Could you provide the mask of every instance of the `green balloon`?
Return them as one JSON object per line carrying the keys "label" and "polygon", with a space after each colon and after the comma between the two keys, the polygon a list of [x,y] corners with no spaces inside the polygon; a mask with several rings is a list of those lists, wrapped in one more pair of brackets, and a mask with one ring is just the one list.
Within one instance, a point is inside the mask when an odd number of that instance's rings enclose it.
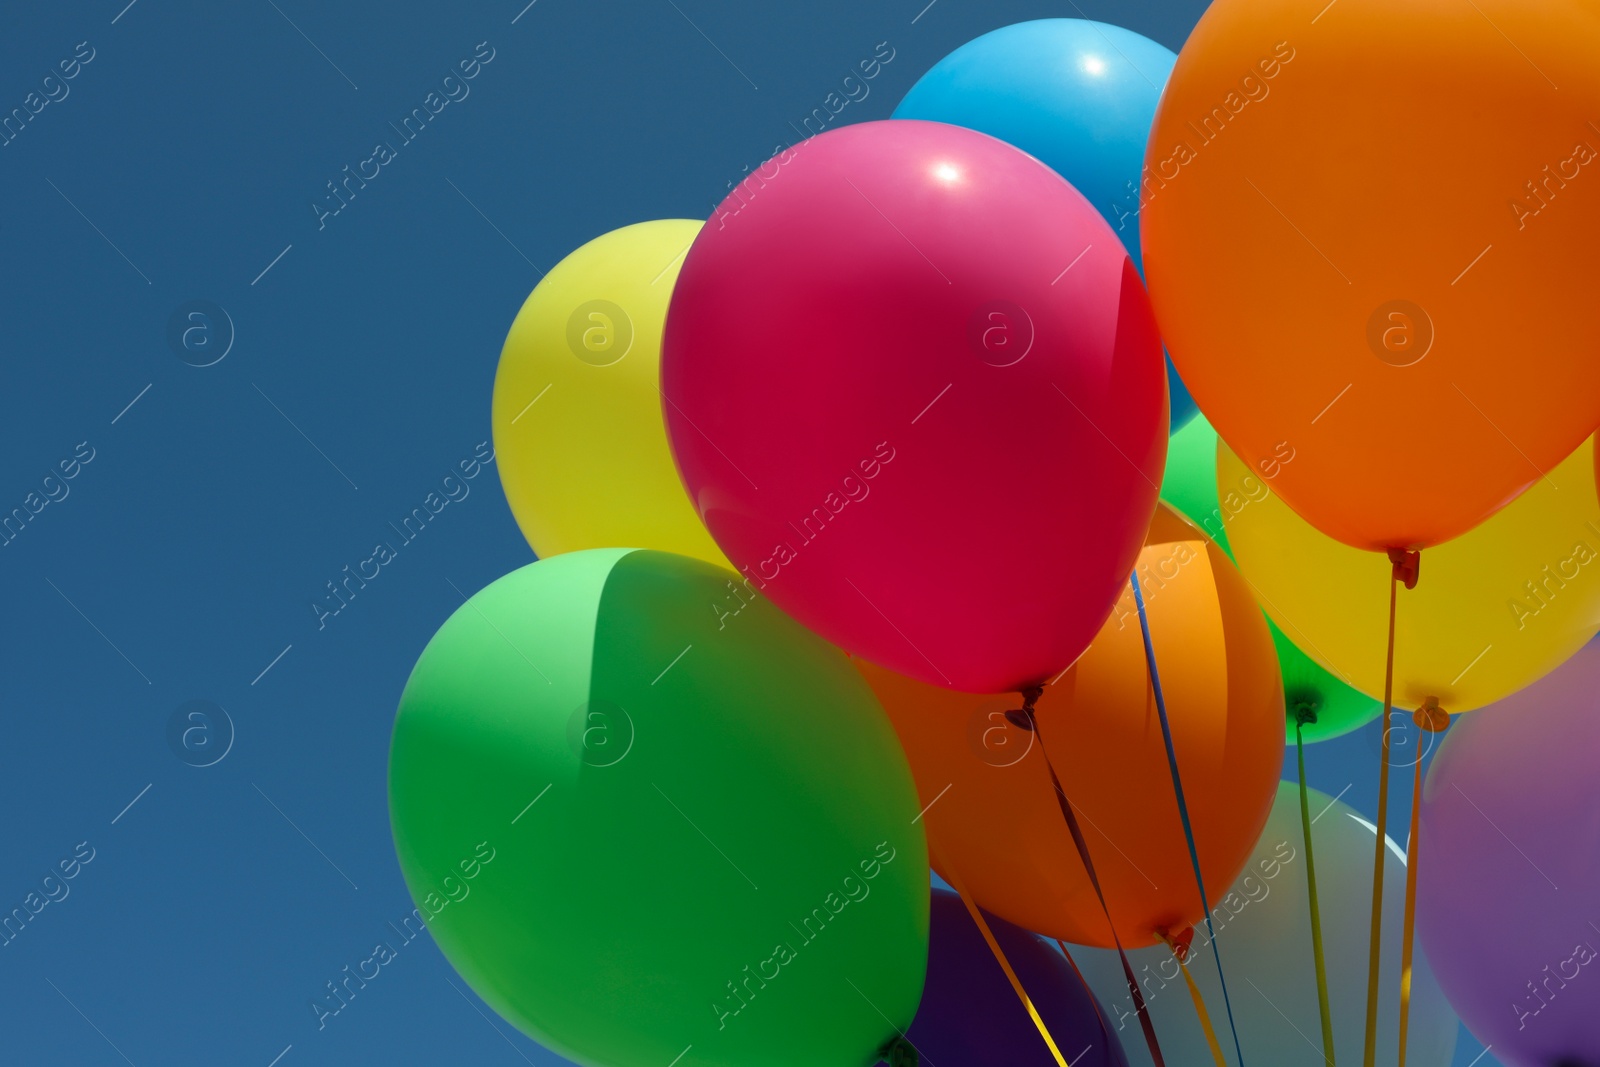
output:
{"label": "green balloon", "polygon": [[[1224,495],[1217,482],[1216,454],[1218,435],[1203,415],[1197,415],[1188,425],[1171,437],[1160,497],[1199,526],[1232,558],[1225,525],[1232,516],[1258,500],[1264,488],[1259,485],[1230,486]],[[1322,741],[1346,734],[1381,716],[1382,704],[1339,680],[1299,648],[1269,617],[1268,624],[1278,655],[1284,685],[1287,741],[1294,743],[1297,711],[1316,717],[1302,727],[1305,742]]]}
{"label": "green balloon", "polygon": [[848,660],[719,567],[654,550],[599,549],[559,555],[521,568],[486,587],[452,615],[423,651],[400,700],[390,755],[390,810],[397,855],[410,892],[445,956],[481,997],[523,1031],[570,1060],[608,1067],[859,1067],[869,1066],[915,1015],[925,975],[929,913],[927,849],[910,769],[885,714]]}

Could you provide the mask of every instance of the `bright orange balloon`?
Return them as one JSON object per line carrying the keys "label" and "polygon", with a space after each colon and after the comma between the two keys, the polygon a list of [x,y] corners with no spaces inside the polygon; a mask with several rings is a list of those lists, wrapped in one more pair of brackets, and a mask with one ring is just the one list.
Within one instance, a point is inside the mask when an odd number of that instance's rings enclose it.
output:
{"label": "bright orange balloon", "polygon": [[[922,684],[861,660],[855,661],[890,715],[913,767],[936,871],[962,884],[982,907],[1029,929],[1086,945],[1111,946],[1108,927],[1055,798],[1037,737],[1042,736],[1086,838],[1118,934],[1127,948],[1155,943],[1160,931],[1180,932],[1203,916],[1179,817],[1130,586],[1082,658],[1047,688],[1036,709],[1039,736],[1007,721],[1004,711],[1021,706],[1017,695],[975,696]],[[1272,638],[1246,584],[1220,549],[1164,505],[1159,507],[1138,566],[1176,749],[1208,893],[1214,905],[1251,854],[1274,800],[1284,751],[1283,694]]]}
{"label": "bright orange balloon", "polygon": [[1149,287],[1169,353],[1201,408],[1225,440],[1303,517],[1328,535],[1358,548],[1423,547],[1454,538],[1488,517],[1573,451],[1600,422],[1600,302],[1594,298],[1594,249],[1600,214],[1600,6],[1580,0],[1215,0],[1187,41],[1168,83],[1148,145],[1140,222]]}

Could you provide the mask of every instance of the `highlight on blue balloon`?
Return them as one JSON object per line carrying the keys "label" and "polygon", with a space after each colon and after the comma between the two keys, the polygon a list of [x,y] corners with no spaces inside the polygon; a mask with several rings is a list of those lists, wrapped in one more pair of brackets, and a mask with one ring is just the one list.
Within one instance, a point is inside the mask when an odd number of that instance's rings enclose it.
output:
{"label": "highlight on blue balloon", "polygon": [[[1139,233],[1140,181],[1146,146],[1158,102],[1177,57],[1168,48],[1129,30],[1092,20],[1057,18],[1023,22],[992,31],[954,50],[918,80],[894,111],[895,118],[937,121],[974,129],[1010,143],[1048,165],[1079,190],[1107,220],[1143,273]],[[1169,360],[1168,369],[1172,432],[1179,430],[1196,413],[1196,405]]]}

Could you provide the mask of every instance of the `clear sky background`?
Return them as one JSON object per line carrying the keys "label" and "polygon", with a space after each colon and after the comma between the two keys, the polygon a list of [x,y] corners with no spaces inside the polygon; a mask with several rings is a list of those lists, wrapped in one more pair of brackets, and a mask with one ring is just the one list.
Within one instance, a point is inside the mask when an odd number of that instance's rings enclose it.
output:
{"label": "clear sky background", "polygon": [[[1080,15],[1120,23],[1177,50],[1204,6],[1198,1],[885,0],[758,4],[729,0],[469,0],[447,3],[280,0],[81,0],[0,10],[0,114],[45,91],[56,97],[0,146],[0,511],[47,491],[55,498],[1,551],[0,910],[15,908],[82,841],[94,858],[0,955],[0,1059],[8,1063],[258,1065],[563,1062],[492,1016],[423,936],[319,1031],[309,1000],[368,955],[412,907],[392,851],[384,786],[395,702],[417,653],[464,596],[531,559],[489,467],[336,616],[319,621],[311,606],[490,435],[489,399],[501,340],[538,274],[585,240],[635,220],[706,216],[729,185],[798,135],[794,126],[884,41],[895,55],[840,122],[885,118],[914,80],[954,47],[990,29],[1029,18]],[[1376,729],[1310,750],[1312,783],[1371,814],[1376,788]],[[409,144],[391,128],[475,56],[478,75]],[[376,177],[335,215],[326,185],[369,158],[378,140],[400,145]],[[221,708],[196,721],[221,758],[208,767],[173,740],[172,720],[190,700]],[[172,341],[170,323],[199,327],[200,355]],[[1463,1033],[1456,1064],[1470,1064],[1481,1048]]]}

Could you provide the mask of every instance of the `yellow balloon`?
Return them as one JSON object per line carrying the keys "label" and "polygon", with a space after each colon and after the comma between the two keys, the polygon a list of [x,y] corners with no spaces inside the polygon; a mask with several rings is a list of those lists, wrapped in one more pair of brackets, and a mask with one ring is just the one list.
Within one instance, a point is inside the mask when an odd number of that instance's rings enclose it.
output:
{"label": "yellow balloon", "polygon": [[[1419,579],[1414,589],[1398,588],[1393,700],[1398,708],[1417,708],[1433,697],[1446,712],[1457,713],[1481,707],[1529,685],[1569,658],[1600,629],[1600,503],[1596,497],[1594,437],[1514,501],[1470,532],[1421,552]],[[1221,511],[1239,567],[1269,615],[1299,647],[1354,687],[1380,699],[1383,693],[1391,564],[1383,554],[1348,547],[1315,530],[1269,490],[1270,481],[1247,467],[1219,440],[1217,474]]]}
{"label": "yellow balloon", "polygon": [[666,438],[659,387],[660,346],[668,304],[683,258],[704,223],[693,220],[659,220],[627,226],[592,240],[563,259],[537,285],[514,320],[502,352],[494,388],[492,422],[499,472],[511,510],[531,548],[541,557],[596,547],[632,547],[670,551],[729,567],[699,519],[677,475]]}

